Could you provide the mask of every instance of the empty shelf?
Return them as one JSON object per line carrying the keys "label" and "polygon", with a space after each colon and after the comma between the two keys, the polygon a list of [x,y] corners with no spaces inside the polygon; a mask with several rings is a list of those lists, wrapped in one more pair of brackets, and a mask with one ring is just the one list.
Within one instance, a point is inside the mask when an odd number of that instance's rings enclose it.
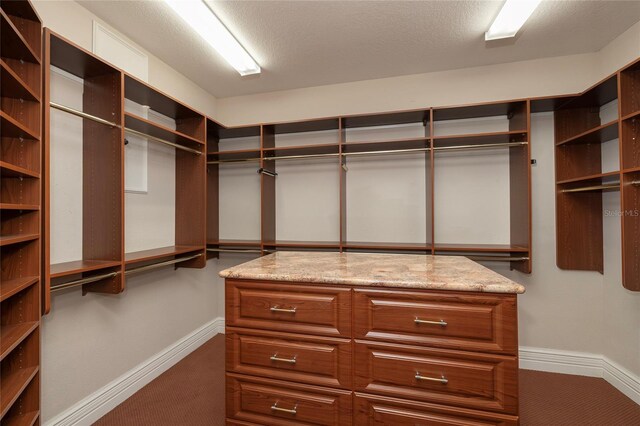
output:
{"label": "empty shelf", "polygon": [[51,278],[56,278],[71,275],[92,271],[103,269],[116,267],[121,265],[121,261],[105,260],[79,260],[77,261],[73,261],[50,265],[50,274]]}
{"label": "empty shelf", "polygon": [[502,144],[518,142],[527,142],[527,131],[507,131],[503,132],[497,132],[457,135],[434,137],[434,147],[447,147],[473,145],[498,144]]}
{"label": "empty shelf", "polygon": [[39,412],[38,410],[32,411],[21,414],[16,415],[8,418],[3,418],[3,425],[10,426],[33,426],[36,422],[39,416]]}
{"label": "empty shelf", "polygon": [[3,325],[1,328],[0,337],[0,360],[4,359],[7,355],[27,337],[28,337],[39,324],[36,320],[33,322],[26,322],[17,324]]}
{"label": "empty shelf", "polygon": [[127,253],[125,255],[125,264],[129,265],[130,264],[164,258],[195,251],[204,250],[204,247],[196,246],[169,246],[165,247],[159,248]]}
{"label": "empty shelf", "polygon": [[0,161],[0,176],[5,177],[12,177],[35,178],[39,178],[39,173],[20,167],[4,161]]}
{"label": "empty shelf", "polygon": [[208,240],[207,245],[217,246],[224,247],[261,247],[261,240],[229,240],[225,240],[209,241]]}
{"label": "empty shelf", "polygon": [[25,62],[40,63],[39,55],[33,50],[16,27],[3,10],[0,10],[2,39],[1,46],[2,56],[27,61]]}
{"label": "empty shelf", "polygon": [[30,286],[38,282],[39,277],[35,276],[30,276],[28,277],[23,277],[12,279],[3,280],[0,283],[0,301],[3,301],[8,298],[16,294]]}
{"label": "empty shelf", "polygon": [[31,140],[39,140],[39,135],[32,131],[9,115],[4,112],[5,111],[0,111],[0,125],[2,137],[30,139]]}
{"label": "empty shelf", "polygon": [[19,369],[4,376],[0,385],[0,416],[4,416],[11,407],[13,403],[17,400],[22,392],[28,385],[38,372],[38,367],[29,367],[25,368]]}
{"label": "empty shelf", "polygon": [[293,146],[285,147],[265,148],[264,151],[265,157],[277,157],[300,156],[310,155],[337,154],[339,153],[339,144],[321,144],[302,146]]}
{"label": "empty shelf", "polygon": [[441,244],[435,244],[435,252],[465,252],[472,253],[476,252],[481,253],[516,253],[514,252],[523,253],[528,253],[529,249],[525,247],[521,246],[505,244],[448,244],[445,243]]}
{"label": "empty shelf", "polygon": [[4,246],[34,240],[39,238],[39,234],[15,234],[13,235],[0,236],[0,246]]}
{"label": "empty shelf", "polygon": [[417,251],[422,252],[427,251],[431,251],[431,245],[424,243],[404,243],[382,242],[348,242],[342,246],[346,249],[369,250],[378,250],[401,251]]}
{"label": "empty shelf", "polygon": [[602,125],[561,141],[555,145],[582,144],[588,144],[601,143],[615,139],[618,137],[618,119]]}
{"label": "empty shelf", "polygon": [[4,203],[0,203],[0,210],[39,210],[40,206],[39,205],[31,204],[24,204]]}
{"label": "empty shelf", "polygon": [[573,183],[597,183],[595,182],[603,183],[608,180],[614,180],[619,179],[620,171],[609,172],[596,174],[580,177],[562,180],[557,182],[558,185]]}
{"label": "empty shelf", "polygon": [[18,99],[23,99],[27,101],[32,101],[39,102],[39,96],[22,80],[18,74],[16,74],[6,62],[0,59],[0,88],[3,97]]}
{"label": "empty shelf", "polygon": [[192,137],[164,126],[127,112],[125,112],[125,127],[132,130],[179,145],[193,148],[204,144],[204,142]]}
{"label": "empty shelf", "polygon": [[315,249],[320,249],[324,248],[329,249],[340,249],[340,242],[322,241],[272,241],[270,242],[265,242],[264,246],[275,247],[300,248]]}

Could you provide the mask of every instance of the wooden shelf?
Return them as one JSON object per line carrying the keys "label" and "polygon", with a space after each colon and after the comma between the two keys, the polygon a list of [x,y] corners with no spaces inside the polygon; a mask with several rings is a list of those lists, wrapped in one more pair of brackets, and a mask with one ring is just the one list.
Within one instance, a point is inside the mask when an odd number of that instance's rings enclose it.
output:
{"label": "wooden shelf", "polygon": [[199,117],[203,116],[176,99],[157,90],[146,83],[130,75],[125,73],[125,98],[133,101],[139,104],[149,106],[151,109],[176,120],[181,119]]}
{"label": "wooden shelf", "polygon": [[0,210],[25,210],[36,211],[40,209],[40,205],[28,204],[22,204],[4,203],[0,203]]}
{"label": "wooden shelf", "polygon": [[0,386],[0,417],[5,415],[12,405],[19,397],[22,392],[28,385],[38,372],[39,368],[36,366],[33,367],[25,368],[15,370],[8,374],[3,376]]}
{"label": "wooden shelf", "polygon": [[599,126],[556,143],[559,146],[573,144],[588,144],[601,143],[612,140],[618,137],[618,120],[615,120]]}
{"label": "wooden shelf", "polygon": [[204,144],[204,142],[184,134],[148,120],[125,111],[125,127],[144,133],[150,136],[160,138],[176,144],[193,148]]}
{"label": "wooden shelf", "polygon": [[293,122],[285,122],[268,124],[273,128],[274,134],[303,133],[308,132],[313,132],[333,130],[339,130],[339,117],[331,117],[329,118],[297,121]]}
{"label": "wooden shelf", "polygon": [[39,323],[37,320],[33,322],[27,322],[9,325],[2,325],[0,328],[0,360],[2,360],[16,347],[25,339],[38,327]]}
{"label": "wooden shelf", "polygon": [[34,178],[38,178],[40,177],[39,173],[32,171],[22,167],[17,166],[7,162],[0,160],[0,176],[5,177],[13,177]]}
{"label": "wooden shelf", "polygon": [[194,246],[168,246],[166,247],[158,248],[135,252],[125,253],[125,265],[170,257],[191,252],[204,250],[204,247]]}
{"label": "wooden shelf", "polygon": [[40,60],[39,56],[31,47],[3,10],[0,9],[1,23],[1,29],[2,37],[0,49],[3,57],[8,57],[25,61],[39,64]]}
{"label": "wooden shelf", "polygon": [[3,279],[0,283],[0,302],[5,300],[16,294],[39,281],[39,276],[27,276],[29,277],[24,277],[9,279]]}
{"label": "wooden shelf", "polygon": [[377,141],[351,142],[347,142],[342,145],[342,149],[344,153],[360,152],[383,151],[388,151],[410,149],[430,148],[430,138],[426,137],[422,137],[420,138],[396,139],[397,140]]}
{"label": "wooden shelf", "polygon": [[40,102],[39,96],[18,76],[4,60],[0,59],[0,88],[2,97],[21,99],[28,101]]}
{"label": "wooden shelf", "polygon": [[467,145],[480,145],[496,143],[528,142],[527,131],[506,131],[504,132],[496,132],[472,134],[458,135],[444,136],[434,137],[434,146],[443,147]]}
{"label": "wooden shelf", "polygon": [[39,238],[39,234],[16,234],[12,235],[8,235],[0,236],[0,247],[29,241],[35,240]]}
{"label": "wooden shelf", "polygon": [[50,265],[50,278],[57,278],[77,274],[120,266],[122,262],[109,260],[79,260],[54,264]]}
{"label": "wooden shelf", "polygon": [[572,183],[586,183],[599,182],[603,183],[609,178],[619,178],[620,171],[609,172],[596,174],[580,177],[558,181],[557,182],[558,185],[562,185]]}
{"label": "wooden shelf", "polygon": [[32,411],[7,418],[3,418],[3,425],[10,426],[33,426],[39,418],[39,411]]}
{"label": "wooden shelf", "polygon": [[[524,108],[526,104],[525,100],[517,101],[497,102],[478,104],[465,105],[433,109],[433,117],[434,121],[441,121],[454,120],[500,116],[507,116],[520,109]],[[521,131],[526,131],[526,128],[522,128]]]}
{"label": "wooden shelf", "polygon": [[260,240],[218,240],[216,241],[207,241],[207,245],[213,246],[224,247],[239,247],[258,248],[262,245]]}
{"label": "wooden shelf", "polygon": [[245,126],[234,127],[226,128],[221,127],[213,128],[211,127],[212,121],[208,119],[208,137],[210,128],[211,132],[210,136],[214,136],[219,138],[220,140],[225,139],[247,138],[250,137],[260,137],[261,129],[259,125]]}
{"label": "wooden shelf", "polygon": [[622,121],[630,120],[631,119],[640,118],[640,110],[633,112],[622,117]]}
{"label": "wooden shelf", "polygon": [[417,251],[422,252],[427,251],[431,251],[431,245],[426,243],[405,243],[383,242],[348,242],[342,245],[343,249],[366,250],[377,250],[400,251]]}
{"label": "wooden shelf", "polygon": [[515,245],[503,244],[447,244],[435,244],[435,252],[448,252],[491,253],[527,253],[531,250],[525,247]]}
{"label": "wooden shelf", "polygon": [[622,172],[626,174],[629,173],[633,173],[640,172],[640,165],[639,167],[635,167],[622,170],[624,171]]}
{"label": "wooden shelf", "polygon": [[0,126],[2,130],[2,137],[17,138],[21,137],[25,139],[35,140],[39,140],[39,135],[35,133],[22,124],[12,117],[3,111],[0,111]]}
{"label": "wooden shelf", "polygon": [[48,41],[50,49],[50,65],[53,65],[83,79],[115,73],[120,73],[117,69],[101,60],[99,57],[65,38],[47,29],[45,32],[45,37]]}
{"label": "wooden shelf", "polygon": [[569,99],[561,105],[558,109],[569,109],[600,106],[604,105],[616,99],[618,94],[617,74],[615,73],[592,86],[577,96]]}
{"label": "wooden shelf", "polygon": [[248,149],[246,150],[241,150],[223,151],[211,152],[207,153],[208,161],[227,160],[234,160],[253,159],[260,160],[261,151],[258,149]]}
{"label": "wooden shelf", "polygon": [[276,247],[310,249],[340,249],[340,242],[322,241],[265,241],[263,246],[272,247]]}
{"label": "wooden shelf", "polygon": [[425,124],[429,122],[430,114],[428,109],[420,109],[405,111],[376,113],[372,114],[347,116],[342,117],[343,129],[380,126],[395,125],[415,123],[421,123]]}
{"label": "wooden shelf", "polygon": [[264,153],[265,157],[276,156],[291,156],[306,155],[329,154],[339,154],[339,144],[315,144],[317,145],[296,146],[269,148],[264,148]]}

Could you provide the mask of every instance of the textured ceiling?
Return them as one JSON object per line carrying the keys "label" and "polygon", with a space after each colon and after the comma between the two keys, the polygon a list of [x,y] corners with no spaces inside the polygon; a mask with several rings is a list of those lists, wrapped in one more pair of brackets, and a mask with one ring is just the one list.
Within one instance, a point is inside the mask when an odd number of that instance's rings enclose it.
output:
{"label": "textured ceiling", "polygon": [[435,71],[597,51],[640,19],[640,1],[546,1],[541,4],[515,39],[485,43],[483,36],[502,5],[502,1],[210,1],[211,7],[263,68],[261,75],[241,77],[205,42],[196,34],[161,1],[86,1],[78,1],[112,26],[216,96],[223,97]]}

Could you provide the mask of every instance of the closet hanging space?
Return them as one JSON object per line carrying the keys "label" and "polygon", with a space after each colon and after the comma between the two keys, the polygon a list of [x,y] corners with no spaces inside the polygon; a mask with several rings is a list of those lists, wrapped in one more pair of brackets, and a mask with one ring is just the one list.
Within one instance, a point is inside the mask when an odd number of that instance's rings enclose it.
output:
{"label": "closet hanging space", "polygon": [[1,86],[0,135],[0,264],[0,376],[0,424],[5,425],[28,425],[39,424],[40,408],[40,310],[41,282],[40,278],[41,236],[41,97],[42,23],[29,1],[1,1],[0,6],[1,30],[0,73]]}

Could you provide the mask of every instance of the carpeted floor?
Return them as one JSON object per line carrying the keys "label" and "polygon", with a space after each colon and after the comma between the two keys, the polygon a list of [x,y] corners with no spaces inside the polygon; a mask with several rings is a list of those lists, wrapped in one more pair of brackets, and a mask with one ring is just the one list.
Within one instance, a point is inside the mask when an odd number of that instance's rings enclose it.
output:
{"label": "carpeted floor", "polygon": [[[224,424],[224,335],[218,335],[202,346],[98,421],[95,425],[104,426],[145,425],[195,426],[202,425],[216,426]],[[520,413],[522,426],[640,426],[640,407],[602,379],[532,371],[520,370]]]}

